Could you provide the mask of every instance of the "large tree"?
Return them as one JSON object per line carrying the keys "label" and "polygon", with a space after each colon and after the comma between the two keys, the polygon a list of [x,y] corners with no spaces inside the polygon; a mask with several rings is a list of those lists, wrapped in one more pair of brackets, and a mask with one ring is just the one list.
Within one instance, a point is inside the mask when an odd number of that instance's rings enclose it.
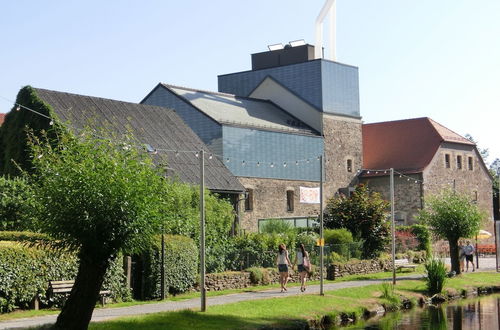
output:
{"label": "large tree", "polygon": [[450,252],[452,270],[460,275],[459,253],[458,242],[460,238],[467,238],[472,237],[479,231],[481,222],[485,218],[485,214],[465,195],[446,190],[441,193],[441,194],[429,197],[425,202],[425,208],[420,211],[419,218],[421,221],[430,226],[431,230],[440,238],[448,240]]}
{"label": "large tree", "polygon": [[59,140],[55,143],[49,143],[50,139],[33,137],[30,144],[34,170],[31,175],[36,200],[40,203],[38,217],[38,225],[41,230],[54,238],[54,243],[60,248],[76,251],[80,261],[78,272],[73,289],[57,320],[55,327],[59,329],[86,329],[88,325],[103,282],[105,273],[111,261],[115,259],[119,253],[135,253],[147,246],[153,234],[157,233],[161,222],[162,212],[169,197],[169,190],[165,180],[150,158],[131,144],[117,144],[110,139],[98,138],[88,132],[81,134],[78,138],[63,132],[58,132]]}
{"label": "large tree", "polygon": [[327,202],[326,210],[324,218],[325,226],[332,229],[341,228],[347,228],[353,235],[354,240],[363,240],[363,257],[366,258],[376,257],[384,250],[388,243],[390,230],[389,222],[387,218],[387,210],[389,203],[381,198],[380,194],[373,192],[370,193],[368,189],[365,185],[358,185],[350,197],[344,196],[334,197]]}

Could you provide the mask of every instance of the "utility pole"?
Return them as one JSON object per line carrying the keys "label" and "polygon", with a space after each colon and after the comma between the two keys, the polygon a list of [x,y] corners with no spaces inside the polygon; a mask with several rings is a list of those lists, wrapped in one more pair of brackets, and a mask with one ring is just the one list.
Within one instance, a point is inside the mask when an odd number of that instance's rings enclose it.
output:
{"label": "utility pole", "polygon": [[204,194],[205,190],[204,169],[204,150],[202,149],[199,154],[200,160],[200,281],[201,303],[201,311],[204,312],[206,311],[206,299],[205,276],[205,205],[205,201]]}
{"label": "utility pole", "polygon": [[391,225],[392,247],[392,254],[393,276],[393,285],[396,285],[396,276],[395,255],[395,217],[394,196],[394,168],[390,168],[390,189],[391,211]]}
{"label": "utility pole", "polygon": [[323,178],[324,174],[323,173],[324,169],[323,162],[323,155],[320,155],[320,295],[324,296],[324,275],[323,271],[324,267],[324,235],[323,230],[324,226],[323,219]]}

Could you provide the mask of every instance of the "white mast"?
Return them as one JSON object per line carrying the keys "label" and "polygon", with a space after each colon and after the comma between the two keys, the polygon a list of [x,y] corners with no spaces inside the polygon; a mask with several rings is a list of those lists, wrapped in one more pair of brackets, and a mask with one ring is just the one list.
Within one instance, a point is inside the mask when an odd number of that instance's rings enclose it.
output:
{"label": "white mast", "polygon": [[329,38],[329,59],[335,61],[336,59],[336,11],[335,0],[326,0],[326,1],[317,18],[315,24],[316,39],[315,44],[315,59],[323,58],[322,54],[323,46],[323,23],[327,14],[329,14],[329,25],[330,29]]}

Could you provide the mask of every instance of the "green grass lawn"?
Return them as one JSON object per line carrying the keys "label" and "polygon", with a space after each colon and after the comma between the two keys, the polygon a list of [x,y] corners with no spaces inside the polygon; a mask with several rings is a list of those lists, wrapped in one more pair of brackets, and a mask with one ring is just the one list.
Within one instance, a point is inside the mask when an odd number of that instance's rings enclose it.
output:
{"label": "green grass lawn", "polygon": [[[381,296],[381,285],[377,284],[368,286],[355,288],[349,288],[325,292],[325,296],[313,295],[305,295],[249,301],[217,306],[210,306],[205,313],[193,311],[168,312],[142,316],[124,318],[103,323],[92,323],[90,329],[122,329],[128,327],[146,329],[254,329],[269,326],[281,328],[292,327],[309,319],[318,319],[325,315],[336,315],[341,312],[350,313],[359,316],[365,308],[386,302]],[[469,273],[455,278],[449,279],[445,285],[445,289],[459,289],[500,284],[499,275],[495,273]],[[425,293],[425,280],[406,280],[398,282],[395,289],[397,293],[410,297]]]}

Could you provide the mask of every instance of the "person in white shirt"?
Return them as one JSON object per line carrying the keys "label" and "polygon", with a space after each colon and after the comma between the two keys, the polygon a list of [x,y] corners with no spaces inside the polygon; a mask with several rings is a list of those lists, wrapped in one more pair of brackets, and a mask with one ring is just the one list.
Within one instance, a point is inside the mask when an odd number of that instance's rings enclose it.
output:
{"label": "person in white shirt", "polygon": [[285,244],[280,244],[279,246],[279,250],[278,255],[276,259],[276,264],[277,264],[280,277],[281,292],[285,292],[287,291],[286,287],[288,280],[289,270],[288,268],[291,264],[286,246]]}
{"label": "person in white shirt", "polygon": [[294,263],[297,265],[298,270],[300,278],[301,286],[301,292],[304,292],[306,289],[306,281],[308,272],[310,269],[310,264],[309,255],[305,248],[303,244],[300,244],[300,246],[296,254],[295,261]]}
{"label": "person in white shirt", "polygon": [[470,241],[466,241],[467,245],[463,247],[464,255],[465,253],[466,265],[466,271],[468,271],[469,267],[469,261],[472,265],[472,269],[473,273],[475,270],[474,261],[473,263],[474,248],[471,244]]}

